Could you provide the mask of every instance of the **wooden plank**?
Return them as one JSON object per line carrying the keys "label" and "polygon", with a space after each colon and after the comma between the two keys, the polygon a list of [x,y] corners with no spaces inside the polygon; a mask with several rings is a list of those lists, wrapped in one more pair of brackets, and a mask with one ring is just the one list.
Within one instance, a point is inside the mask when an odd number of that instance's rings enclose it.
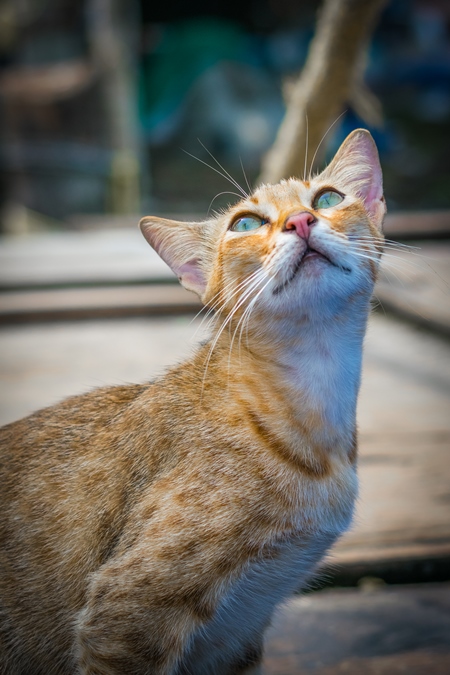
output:
{"label": "wooden plank", "polygon": [[359,472],[361,493],[364,497],[359,504],[356,526],[339,541],[332,553],[332,561],[340,566],[356,562],[374,564],[380,561],[416,558],[425,555],[431,558],[446,557],[450,562],[450,464],[448,460],[450,445],[450,429],[420,432],[414,431],[368,434],[361,433]]}
{"label": "wooden plank", "polygon": [[382,587],[370,592],[352,589],[315,593],[291,600],[280,610],[266,636],[263,675],[357,675],[448,675],[450,671],[450,584],[430,584],[421,586]]}
{"label": "wooden plank", "polygon": [[170,269],[147,243],[136,226],[134,229],[103,230],[84,232],[64,232],[48,234],[30,235],[22,238],[16,237],[0,237],[0,290],[22,290],[36,288],[46,288],[91,285],[113,285],[130,283],[161,282],[176,282],[176,278]]}
{"label": "wooden plank", "polygon": [[435,244],[422,243],[418,250],[411,252],[396,251],[392,254],[387,251],[383,259],[380,278],[375,290],[375,296],[383,308],[394,312],[409,320],[432,328],[450,335],[450,244],[444,242],[439,245]]}
{"label": "wooden plank", "polygon": [[386,237],[397,240],[416,239],[423,239],[439,237],[450,237],[450,210],[442,210],[440,211],[423,211],[388,213],[384,225],[384,229]]}
{"label": "wooden plank", "polygon": [[0,323],[79,319],[133,316],[146,316],[162,314],[196,312],[201,308],[201,303],[196,296],[179,285],[163,284],[143,285],[91,288],[76,288],[36,291],[16,291],[0,294]]}

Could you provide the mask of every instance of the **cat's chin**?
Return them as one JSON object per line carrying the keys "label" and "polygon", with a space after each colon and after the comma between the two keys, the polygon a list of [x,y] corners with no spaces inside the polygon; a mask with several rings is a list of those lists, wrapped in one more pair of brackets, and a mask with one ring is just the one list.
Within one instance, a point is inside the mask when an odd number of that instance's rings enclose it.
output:
{"label": "cat's chin", "polygon": [[339,269],[347,274],[351,272],[350,268],[343,265],[338,261],[334,259],[333,254],[326,250],[323,250],[322,245],[319,248],[314,242],[314,246],[308,245],[308,246],[300,261],[299,270],[306,266],[309,268],[313,263],[315,269],[320,269],[317,264],[321,265],[323,263],[330,265]]}
{"label": "cat's chin", "polygon": [[331,261],[323,254],[318,251],[311,249],[309,249],[304,255],[302,259],[302,264],[303,264],[307,261],[313,259],[321,259],[325,261],[330,263]]}
{"label": "cat's chin", "polygon": [[273,294],[277,295],[286,289],[298,276],[318,277],[327,272],[325,268],[333,267],[338,269],[347,274],[351,272],[350,268],[340,265],[334,261],[324,253],[314,248],[308,247],[298,260],[289,277],[280,284],[274,289]]}
{"label": "cat's chin", "polygon": [[332,267],[346,274],[351,274],[351,269],[343,266],[334,261],[326,255],[318,251],[312,250],[306,253],[303,257],[298,268],[297,275],[298,273],[318,276],[325,273],[325,269]]}
{"label": "cat's chin", "polygon": [[325,254],[315,249],[308,249],[302,257],[299,266],[297,272],[308,271],[308,273],[319,274],[323,272],[323,265],[329,266],[340,267]]}

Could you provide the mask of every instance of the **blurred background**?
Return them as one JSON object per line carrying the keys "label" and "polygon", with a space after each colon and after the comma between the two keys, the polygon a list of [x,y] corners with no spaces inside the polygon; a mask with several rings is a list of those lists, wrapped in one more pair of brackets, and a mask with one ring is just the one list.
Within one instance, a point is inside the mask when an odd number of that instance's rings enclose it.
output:
{"label": "blurred background", "polygon": [[[315,28],[319,3],[315,0],[246,0],[240,3],[172,0],[158,4],[135,0],[2,0],[0,11],[0,106],[1,126],[0,177],[0,225],[5,233],[28,227],[74,228],[80,215],[150,212],[206,213],[212,198],[228,186],[222,177],[187,155],[187,151],[211,163],[198,138],[239,182],[244,182],[241,162],[252,185],[260,172],[262,158],[273,142],[285,110],[286,88],[302,69]],[[348,101],[326,147],[328,158],[348,132],[361,125],[370,128],[378,144],[384,169],[386,194],[389,210],[438,209],[450,207],[450,4],[445,0],[390,0],[378,16],[367,54],[365,82],[381,106],[382,116],[376,126],[369,126]],[[234,199],[224,194],[213,203],[216,208]]]}
{"label": "blurred background", "polygon": [[245,0],[239,2],[195,0],[152,3],[141,0],[0,0],[0,424],[8,423],[32,411],[97,386],[149,380],[186,355],[207,329],[196,314],[202,307],[144,241],[136,226],[141,215],[150,213],[183,219],[200,218],[239,199],[231,178],[244,187],[301,173],[308,166],[323,136],[315,168],[328,161],[347,134],[357,127],[369,128],[376,141],[383,167],[388,213],[384,228],[388,239],[365,346],[363,381],[358,411],[361,493],[353,529],[338,542],[317,582],[332,589],[295,599],[279,616],[268,637],[263,675],[397,675],[447,675],[450,671],[450,3],[446,0]]}

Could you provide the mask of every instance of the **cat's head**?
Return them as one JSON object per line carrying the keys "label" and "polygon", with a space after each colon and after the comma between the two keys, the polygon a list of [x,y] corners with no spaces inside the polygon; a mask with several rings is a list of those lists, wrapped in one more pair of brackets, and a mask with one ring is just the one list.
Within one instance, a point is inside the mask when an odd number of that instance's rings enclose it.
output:
{"label": "cat's head", "polygon": [[361,129],[351,133],[343,143],[332,161],[322,173],[308,180],[290,178],[275,185],[264,185],[214,219],[199,223],[178,222],[150,216],[142,219],[140,227],[147,240],[172,269],[186,288],[197,293],[204,303],[225,314],[232,311],[239,315],[252,303],[260,308],[269,307],[272,312],[300,309],[308,313],[337,307],[356,294],[370,295],[375,282],[383,243],[382,224],[385,213],[381,171],[376,146],[369,132]]}

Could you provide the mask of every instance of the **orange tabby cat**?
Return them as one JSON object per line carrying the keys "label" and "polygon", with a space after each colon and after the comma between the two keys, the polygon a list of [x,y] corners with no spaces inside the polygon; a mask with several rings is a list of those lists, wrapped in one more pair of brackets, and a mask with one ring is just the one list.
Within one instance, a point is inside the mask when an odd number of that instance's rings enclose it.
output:
{"label": "orange tabby cat", "polygon": [[358,129],[348,137],[329,166],[311,181],[291,179],[276,185],[263,185],[223,215],[203,223],[179,223],[147,216],[140,224],[145,237],[180,278],[182,284],[215,310],[216,325],[210,341],[200,346],[193,357],[151,384],[103,388],[69,399],[4,428],[1,433],[2,455],[0,669],[6,675],[135,675],[223,675],[258,673],[264,633],[276,605],[304,583],[328,548],[350,524],[357,490],[355,410],[360,378],[362,344],[383,240],[381,229],[385,209],[377,150],[369,133]]}

